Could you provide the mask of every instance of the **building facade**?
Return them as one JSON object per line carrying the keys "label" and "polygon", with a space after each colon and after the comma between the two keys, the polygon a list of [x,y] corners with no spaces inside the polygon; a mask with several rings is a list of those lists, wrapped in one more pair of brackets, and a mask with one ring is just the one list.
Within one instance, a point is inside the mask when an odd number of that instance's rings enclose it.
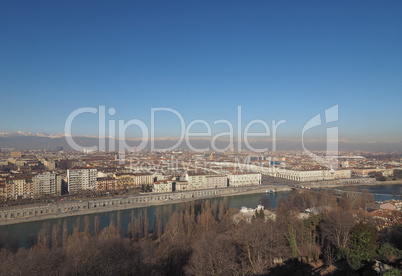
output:
{"label": "building facade", "polygon": [[135,173],[135,177],[134,180],[135,184],[137,187],[141,187],[143,185],[150,185],[154,183],[154,179],[153,174],[149,173]]}
{"label": "building facade", "polygon": [[5,180],[1,180],[0,183],[0,201],[5,201],[7,198],[7,185]]}
{"label": "building facade", "polygon": [[34,197],[49,196],[60,196],[61,194],[61,179],[60,175],[54,173],[48,172],[44,172],[34,175],[32,179],[33,183],[33,185]]}
{"label": "building facade", "polygon": [[136,187],[135,182],[135,175],[132,173],[117,173],[113,175],[116,180],[116,190],[131,189],[135,188]]}
{"label": "building facade", "polygon": [[206,180],[205,187],[206,189],[223,188],[227,187],[228,183],[228,177],[224,175],[209,175],[205,177],[205,182]]}
{"label": "building facade", "polygon": [[259,173],[237,173],[235,174],[229,174],[228,177],[229,187],[248,186],[252,186],[261,185],[261,174]]}
{"label": "building facade", "polygon": [[352,173],[351,170],[336,170],[338,171],[332,170],[298,170],[280,169],[276,169],[272,174],[272,176],[291,180],[301,182],[318,181],[325,180],[344,179],[351,178]]}
{"label": "building facade", "polygon": [[207,175],[203,173],[190,173],[190,172],[186,174],[186,181],[188,181],[188,189],[191,190],[205,189],[206,177]]}
{"label": "building facade", "polygon": [[117,181],[115,178],[111,177],[99,177],[101,178],[97,178],[96,191],[112,191],[116,190],[116,186]]}
{"label": "building facade", "polygon": [[68,190],[70,194],[74,194],[82,190],[96,190],[97,171],[95,168],[89,167],[73,167],[75,168],[68,169],[67,172],[68,186]]}
{"label": "building facade", "polygon": [[117,184],[117,189],[126,189],[141,188],[143,184],[144,185],[152,185],[154,181],[152,180],[154,179],[152,174],[150,173],[117,173],[113,175],[115,177],[117,181],[116,186]]}
{"label": "building facade", "polygon": [[188,189],[188,181],[181,181],[177,180],[179,181],[175,181],[174,185],[175,187],[175,191],[187,191]]}
{"label": "building facade", "polygon": [[6,181],[6,195],[7,199],[11,199],[26,198],[32,198],[34,193],[32,180],[32,176],[18,176],[16,177],[8,178]]}
{"label": "building facade", "polygon": [[157,193],[172,192],[172,181],[168,180],[162,180],[155,182],[153,186],[153,192]]}

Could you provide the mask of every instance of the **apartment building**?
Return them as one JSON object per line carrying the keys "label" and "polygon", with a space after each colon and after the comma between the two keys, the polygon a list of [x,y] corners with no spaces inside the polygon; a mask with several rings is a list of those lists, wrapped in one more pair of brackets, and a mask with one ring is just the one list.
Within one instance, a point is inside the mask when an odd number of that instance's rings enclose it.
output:
{"label": "apartment building", "polygon": [[74,194],[80,191],[81,190],[95,190],[96,188],[97,173],[97,169],[96,169],[92,167],[74,167],[72,168],[67,170],[68,188],[68,190],[70,194]]}
{"label": "apartment building", "polygon": [[117,189],[124,189],[141,188],[143,184],[144,185],[152,185],[154,181],[152,180],[154,179],[152,174],[150,173],[116,173],[115,172],[114,177],[117,181],[116,186]]}
{"label": "apartment building", "polygon": [[117,182],[117,180],[113,177],[99,177],[101,178],[97,178],[96,187],[96,191],[112,191],[116,190]]}
{"label": "apartment building", "polygon": [[248,186],[252,186],[261,185],[261,174],[259,173],[233,173],[228,175],[229,188],[230,187]]}
{"label": "apartment building", "polygon": [[32,180],[32,176],[18,176],[14,177],[11,177],[6,180],[6,195],[7,199],[17,199],[21,197],[22,198],[32,198],[34,193]]}
{"label": "apartment building", "polygon": [[159,193],[168,192],[172,192],[172,185],[173,181],[169,180],[159,180],[161,181],[156,181],[153,186],[153,192]]}
{"label": "apartment building", "polygon": [[190,172],[186,174],[186,180],[188,183],[188,189],[191,190],[205,189],[206,177],[207,175],[204,173],[200,173]]}
{"label": "apartment building", "polygon": [[139,187],[140,187],[143,185],[150,185],[154,183],[154,178],[153,174],[149,173],[137,173],[133,174],[135,175],[134,181],[136,186]]}
{"label": "apartment building", "polygon": [[135,180],[135,175],[132,173],[116,173],[115,172],[114,177],[116,180],[116,190],[131,189],[135,188],[136,187]]}
{"label": "apartment building", "polygon": [[207,189],[224,188],[228,186],[228,177],[224,175],[207,175],[205,178],[205,188]]}
{"label": "apartment building", "polygon": [[0,201],[3,201],[7,199],[7,185],[5,180],[1,180],[0,183]]}
{"label": "apartment building", "polygon": [[174,182],[175,190],[176,191],[187,191],[189,186],[188,181],[181,181],[178,180]]}
{"label": "apartment building", "polygon": [[60,196],[61,194],[61,179],[60,175],[50,172],[44,172],[37,174],[32,177],[33,187],[33,196],[35,197],[48,196]]}

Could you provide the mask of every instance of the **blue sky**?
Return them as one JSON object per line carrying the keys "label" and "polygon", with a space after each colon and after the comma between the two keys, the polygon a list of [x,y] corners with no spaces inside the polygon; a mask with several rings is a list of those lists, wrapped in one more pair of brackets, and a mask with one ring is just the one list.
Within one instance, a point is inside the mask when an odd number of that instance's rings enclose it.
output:
{"label": "blue sky", "polygon": [[[0,130],[56,133],[64,131],[65,120],[71,112],[80,107],[97,107],[103,105],[117,109],[116,115],[106,117],[115,120],[141,119],[149,126],[151,108],[166,107],[174,109],[181,113],[187,124],[196,119],[202,119],[213,125],[214,120],[225,119],[236,124],[238,104],[242,106],[243,126],[252,119],[265,120],[271,127],[271,120],[287,120],[278,133],[281,138],[298,139],[304,124],[315,115],[334,105],[339,104],[339,126],[340,138],[352,141],[402,141],[402,135],[402,49],[402,2],[397,1],[112,1],[4,1],[0,5],[0,90],[2,97],[0,104]],[[73,133],[93,135],[98,131],[96,114],[78,116],[73,125]],[[178,134],[178,122],[172,114],[159,115],[156,126],[158,136],[174,136]],[[323,126],[312,134],[319,138],[326,134]],[[138,129],[132,128],[132,136],[138,135]],[[222,131],[216,126],[212,132]]]}

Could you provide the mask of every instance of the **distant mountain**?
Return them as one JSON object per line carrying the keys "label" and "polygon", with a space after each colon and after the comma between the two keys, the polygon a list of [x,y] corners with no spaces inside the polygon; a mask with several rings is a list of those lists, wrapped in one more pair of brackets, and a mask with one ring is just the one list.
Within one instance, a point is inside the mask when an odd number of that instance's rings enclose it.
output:
{"label": "distant mountain", "polygon": [[[71,148],[63,134],[52,134],[21,132],[8,132],[0,131],[0,148],[32,149],[36,150],[43,149],[55,150],[58,146],[70,151]],[[355,142],[339,141],[339,150],[354,150],[384,152],[402,152],[402,142],[365,142],[359,143]],[[277,140],[276,145],[277,150],[303,150],[301,141],[281,139],[283,140]],[[99,142],[97,137],[89,136],[73,136],[74,142],[83,147],[97,146]],[[163,137],[155,139],[155,148],[161,149],[173,146],[178,140],[177,138]],[[211,147],[211,139],[193,138],[189,141],[194,148],[204,148]],[[305,145],[308,150],[326,150],[326,141],[307,141]],[[259,141],[249,142],[253,148],[259,148],[268,147],[269,150],[272,150],[272,141]],[[229,141],[224,140],[215,141],[217,148],[222,149],[229,146]],[[138,146],[142,140],[138,139],[127,139],[126,143],[130,147]],[[184,140],[179,146],[181,149],[190,149]],[[115,145],[115,149],[118,149],[119,140],[112,140],[111,143]],[[148,139],[147,149],[151,148],[151,141]],[[109,139],[106,137],[106,149],[108,149]],[[246,149],[246,145],[243,143],[241,148]]]}

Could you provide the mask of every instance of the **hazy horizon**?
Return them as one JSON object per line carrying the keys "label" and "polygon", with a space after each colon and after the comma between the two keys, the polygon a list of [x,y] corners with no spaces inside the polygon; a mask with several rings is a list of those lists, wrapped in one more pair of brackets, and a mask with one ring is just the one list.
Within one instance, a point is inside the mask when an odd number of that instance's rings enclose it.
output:
{"label": "hazy horizon", "polygon": [[[45,149],[52,150],[62,147],[67,150],[73,149],[67,142],[64,136],[48,137],[50,136],[21,135],[9,133],[8,135],[0,135],[0,148],[10,148],[28,150],[32,149],[35,150]],[[386,152],[402,152],[402,142],[390,142],[374,141],[362,143],[339,140],[339,150],[344,151]],[[301,140],[296,140],[276,139],[276,151],[303,151],[303,145]],[[99,146],[99,138],[95,136],[94,137],[82,136],[74,136],[74,141],[81,146],[86,147]],[[180,139],[169,137],[160,137],[155,139],[155,148],[162,150],[175,144]],[[326,151],[326,141],[311,140],[307,139],[303,143],[308,150],[317,151]],[[211,139],[206,138],[202,139],[197,137],[189,138],[190,145],[200,149],[209,147],[212,152]],[[273,150],[272,140],[250,140],[250,145],[256,148],[268,147],[269,152]],[[219,150],[230,146],[229,140],[220,139],[215,142]],[[126,139],[127,144],[131,147],[131,150],[140,143],[140,139]],[[176,148],[181,149],[189,150],[185,140]],[[115,151],[118,151],[118,138],[114,140]],[[109,138],[105,138],[106,150],[109,150]],[[248,150],[243,140],[241,144],[241,149]],[[149,150],[151,145],[150,140],[144,149]],[[233,141],[235,142],[237,146],[237,141]]]}

